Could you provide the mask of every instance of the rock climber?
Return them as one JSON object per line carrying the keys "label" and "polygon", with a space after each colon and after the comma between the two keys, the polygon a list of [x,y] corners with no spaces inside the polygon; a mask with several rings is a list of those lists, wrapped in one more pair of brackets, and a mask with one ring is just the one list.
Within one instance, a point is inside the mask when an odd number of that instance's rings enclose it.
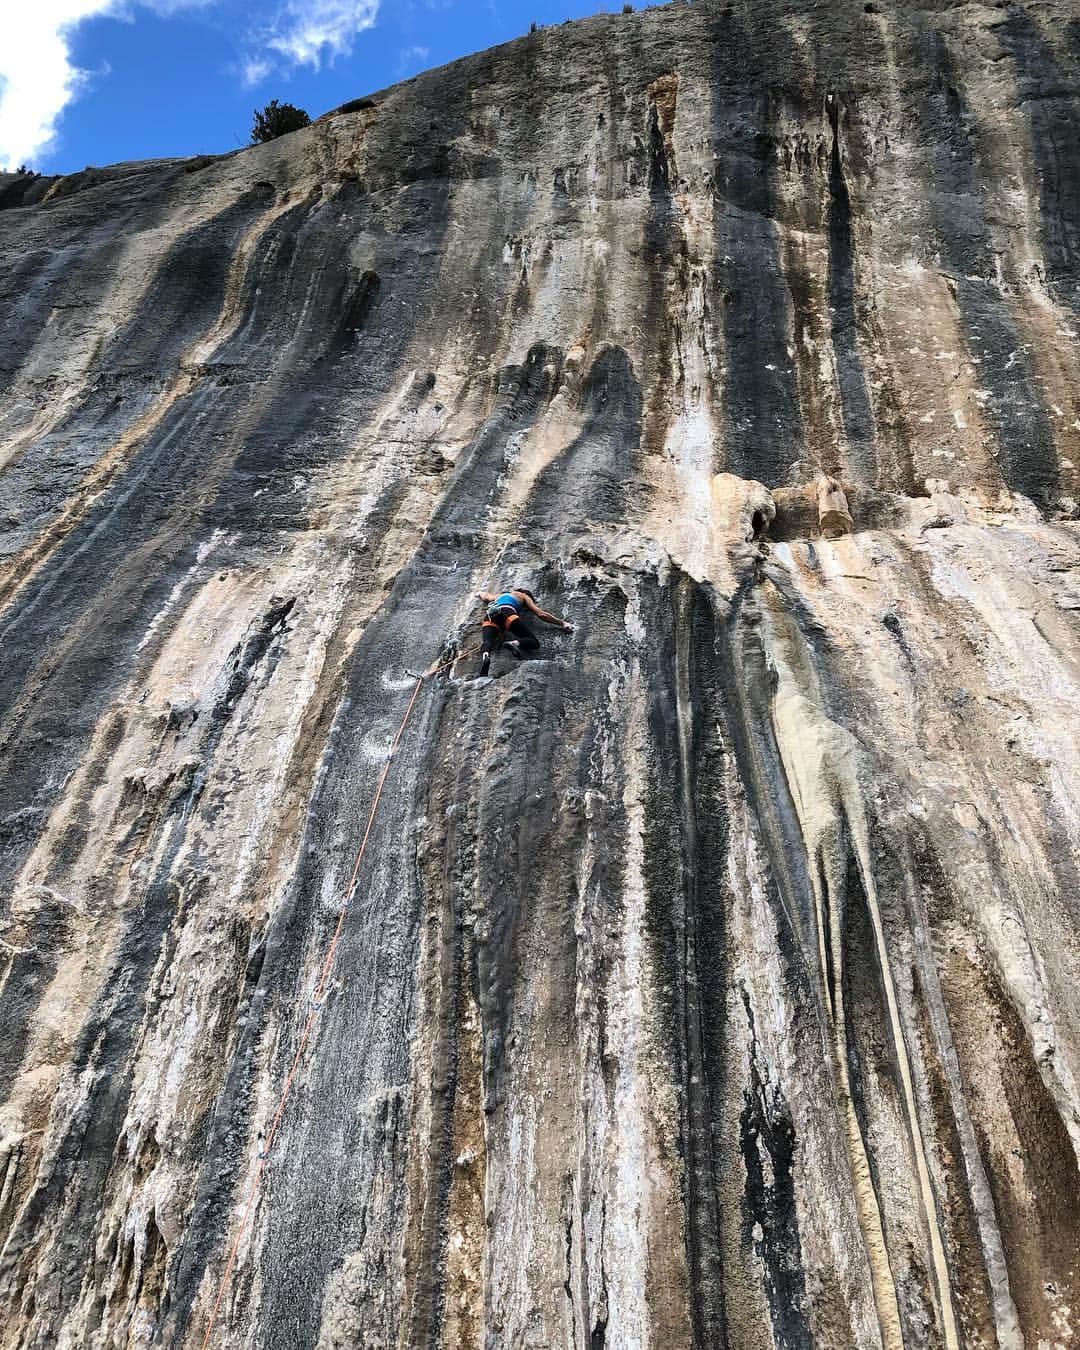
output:
{"label": "rock climber", "polygon": [[504,644],[514,657],[522,660],[525,650],[537,650],[541,644],[524,619],[524,612],[534,615],[543,622],[559,627],[566,632],[573,632],[572,625],[539,607],[531,591],[520,587],[499,593],[477,592],[478,598],[488,604],[483,623],[481,675],[487,675],[496,638],[501,633]]}

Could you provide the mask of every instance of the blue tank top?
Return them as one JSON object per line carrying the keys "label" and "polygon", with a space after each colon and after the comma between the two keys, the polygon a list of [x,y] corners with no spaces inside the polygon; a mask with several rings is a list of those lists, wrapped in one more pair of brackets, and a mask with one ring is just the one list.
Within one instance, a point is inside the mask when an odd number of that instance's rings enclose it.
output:
{"label": "blue tank top", "polygon": [[522,605],[512,593],[504,592],[498,596],[493,606],[497,608],[512,607],[520,616]]}

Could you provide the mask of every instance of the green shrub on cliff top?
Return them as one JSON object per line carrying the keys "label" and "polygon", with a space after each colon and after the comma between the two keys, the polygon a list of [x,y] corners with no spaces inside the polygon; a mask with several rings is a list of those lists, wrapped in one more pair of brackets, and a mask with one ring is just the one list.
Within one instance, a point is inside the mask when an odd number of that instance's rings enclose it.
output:
{"label": "green shrub on cliff top", "polygon": [[288,103],[280,104],[275,98],[261,110],[255,110],[251,138],[251,144],[264,143],[290,132],[309,126],[311,119],[306,111]]}

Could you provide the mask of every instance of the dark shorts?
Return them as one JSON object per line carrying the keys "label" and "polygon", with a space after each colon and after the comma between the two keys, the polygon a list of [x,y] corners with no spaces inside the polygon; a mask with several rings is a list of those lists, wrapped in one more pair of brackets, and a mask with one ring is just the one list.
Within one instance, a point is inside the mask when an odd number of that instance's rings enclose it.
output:
{"label": "dark shorts", "polygon": [[538,649],[540,645],[539,640],[522,617],[508,607],[504,607],[500,610],[489,611],[483,622],[483,646],[486,651],[493,647],[496,636],[500,633],[505,639],[518,641],[523,649],[532,650]]}

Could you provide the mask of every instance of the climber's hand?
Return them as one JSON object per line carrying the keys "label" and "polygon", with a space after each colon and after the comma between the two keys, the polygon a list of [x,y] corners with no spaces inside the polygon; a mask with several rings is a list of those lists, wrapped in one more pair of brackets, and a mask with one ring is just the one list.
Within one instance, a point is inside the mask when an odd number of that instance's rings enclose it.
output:
{"label": "climber's hand", "polygon": [[567,622],[563,622],[562,627],[562,631],[569,633],[574,632],[573,625]]}

